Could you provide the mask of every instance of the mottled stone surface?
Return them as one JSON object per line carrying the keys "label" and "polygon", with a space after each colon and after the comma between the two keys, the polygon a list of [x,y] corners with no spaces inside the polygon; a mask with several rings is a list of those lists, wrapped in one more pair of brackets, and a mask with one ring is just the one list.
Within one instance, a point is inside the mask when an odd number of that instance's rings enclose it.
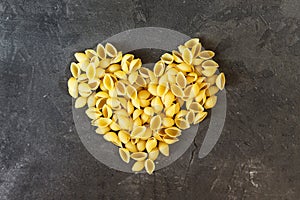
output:
{"label": "mottled stone surface", "polygon": [[[224,199],[295,200],[300,198],[300,86],[300,5],[299,0],[286,0],[244,1],[240,0],[168,1],[79,1],[59,0],[47,1],[43,0],[29,1],[1,0],[0,5],[0,125],[0,200],[29,199],[185,199]],[[190,149],[178,160],[168,167],[158,171],[153,176],[128,174],[111,170],[93,158],[82,145],[74,127],[71,109],[71,99],[67,94],[66,81],[69,76],[68,65],[73,59],[73,53],[95,45],[109,36],[128,29],[146,26],[157,26],[173,29],[195,37],[200,37],[204,46],[217,52],[216,59],[227,76],[227,94],[228,108],[226,121],[222,136],[213,150],[207,157],[201,160],[196,156],[204,136],[199,134]],[[204,130],[208,123],[202,125]]]}

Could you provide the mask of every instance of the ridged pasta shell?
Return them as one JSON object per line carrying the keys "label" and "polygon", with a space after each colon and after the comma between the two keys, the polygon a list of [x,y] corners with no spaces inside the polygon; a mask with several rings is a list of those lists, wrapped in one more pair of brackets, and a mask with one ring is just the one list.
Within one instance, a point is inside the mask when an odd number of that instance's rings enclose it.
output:
{"label": "ridged pasta shell", "polygon": [[157,95],[161,97],[163,96],[168,92],[169,88],[168,84],[169,83],[165,82],[160,84],[157,86]]}
{"label": "ridged pasta shell", "polygon": [[78,97],[75,102],[75,108],[81,108],[85,106],[87,102],[87,98],[83,97]]}
{"label": "ridged pasta shell", "polygon": [[199,38],[193,38],[184,43],[184,47],[185,46],[189,48],[193,48],[192,47],[199,43]]}
{"label": "ridged pasta shell", "polygon": [[106,104],[110,106],[112,109],[116,108],[120,106],[120,100],[119,102],[118,98],[109,98],[106,100]]}
{"label": "ridged pasta shell", "polygon": [[158,148],[161,153],[165,156],[169,156],[169,145],[167,143],[163,142],[159,142]]}
{"label": "ridged pasta shell", "polygon": [[110,64],[111,63],[111,59],[106,58],[106,59],[101,60],[99,63],[99,67],[104,68],[102,69],[106,69]]}
{"label": "ridged pasta shell", "polygon": [[148,155],[147,153],[143,152],[134,152],[136,153],[132,153],[130,157],[133,159],[137,161],[142,161],[146,159]]}
{"label": "ridged pasta shell", "polygon": [[82,62],[89,61],[89,59],[87,55],[83,53],[75,53],[74,55],[76,59],[78,62]]}
{"label": "ridged pasta shell", "polygon": [[100,83],[100,80],[98,79],[92,79],[88,81],[88,85],[90,86],[91,90],[95,90],[99,87]]}
{"label": "ridged pasta shell", "polygon": [[161,57],[161,59],[164,63],[169,64],[171,64],[172,63],[174,59],[172,55],[168,53],[164,53]]}
{"label": "ridged pasta shell", "polygon": [[121,142],[125,144],[128,142],[129,142],[130,138],[130,135],[127,131],[121,130],[118,132],[118,137]]}
{"label": "ridged pasta shell", "polygon": [[110,132],[106,133],[103,137],[105,140],[111,142],[119,140],[118,139],[118,137],[116,133],[114,132]]}
{"label": "ridged pasta shell", "polygon": [[101,127],[105,127],[109,126],[112,122],[112,120],[108,118],[99,118],[97,122],[98,122],[98,126]]}
{"label": "ridged pasta shell", "polygon": [[115,57],[111,60],[111,64],[118,63],[122,60],[122,53],[123,52],[119,51],[116,56],[117,57]]}
{"label": "ridged pasta shell", "polygon": [[88,79],[86,75],[87,74],[80,74],[77,79],[79,83],[80,82],[84,82],[88,81]]}
{"label": "ridged pasta shell", "polygon": [[211,60],[207,60],[202,63],[202,68],[206,69],[211,68],[218,68],[219,67],[218,63],[214,62],[216,61]]}
{"label": "ridged pasta shell", "polygon": [[101,116],[101,112],[95,108],[94,107],[90,107],[90,108],[85,111],[85,112],[89,118],[93,120],[99,118]]}
{"label": "ridged pasta shell", "polygon": [[111,118],[113,113],[112,114],[112,110],[108,105],[104,105],[102,108],[102,113],[105,118]]}
{"label": "ridged pasta shell", "polygon": [[72,75],[74,78],[78,78],[81,72],[81,69],[80,69],[79,65],[74,62],[72,62],[70,68],[70,72],[71,70]]}
{"label": "ridged pasta shell", "polygon": [[97,46],[97,52],[98,56],[102,59],[106,59],[106,53],[105,49],[103,45],[99,43]]}
{"label": "ridged pasta shell", "polygon": [[125,72],[123,71],[118,71],[114,72],[114,74],[118,79],[127,80],[127,76]]}
{"label": "ridged pasta shell", "polygon": [[140,106],[142,107],[146,107],[150,105],[150,99],[140,99]]}
{"label": "ridged pasta shell", "polygon": [[211,97],[207,98],[205,103],[204,106],[205,109],[209,109],[213,108],[216,104],[217,100],[217,96],[209,96]]}
{"label": "ridged pasta shell", "polygon": [[218,68],[209,68],[204,70],[203,69],[202,73],[204,76],[209,77],[215,74],[215,73],[217,69]]}
{"label": "ridged pasta shell", "polygon": [[206,51],[201,51],[199,55],[199,57],[205,60],[207,60],[213,58],[215,54],[214,52],[209,50],[204,50]]}
{"label": "ridged pasta shell", "polygon": [[189,107],[188,109],[189,109],[195,112],[200,112],[204,111],[204,108],[201,106],[203,105],[201,105],[197,102],[192,102]]}
{"label": "ridged pasta shell", "polygon": [[163,97],[162,100],[165,107],[168,107],[172,105],[175,99],[175,97],[173,93],[171,93],[173,92],[169,90]]}
{"label": "ridged pasta shell", "polygon": [[212,77],[207,77],[205,80],[205,82],[211,84],[209,85],[214,85],[216,81],[216,79],[218,75],[214,74],[216,75],[210,76]]}
{"label": "ridged pasta shell", "polygon": [[180,53],[177,51],[173,50],[172,53],[174,60],[174,61],[178,63],[182,63],[183,61],[183,60]]}
{"label": "ridged pasta shell", "polygon": [[202,47],[201,43],[198,43],[194,45],[191,50],[193,57],[194,58],[196,58],[200,53]]}
{"label": "ridged pasta shell", "polygon": [[216,86],[221,90],[223,90],[225,85],[225,77],[224,73],[221,73],[217,76],[216,81]]}
{"label": "ridged pasta shell", "polygon": [[158,97],[154,97],[151,102],[151,106],[153,107],[155,113],[157,113],[163,110],[163,105],[161,100],[160,97],[156,96]]}
{"label": "ridged pasta shell", "polygon": [[193,85],[191,85],[187,86],[184,90],[184,96],[187,100],[188,99],[194,95],[190,94],[192,93],[192,89]]}
{"label": "ridged pasta shell", "polygon": [[132,104],[135,108],[140,109],[140,100],[136,98],[137,99],[131,99]]}
{"label": "ridged pasta shell", "polygon": [[161,127],[161,123],[162,121],[160,116],[158,115],[154,116],[150,121],[150,126],[151,130],[156,130],[160,128]]}
{"label": "ridged pasta shell", "polygon": [[130,73],[128,77],[128,80],[131,85],[135,83],[138,77],[138,72],[135,71],[135,72]]}
{"label": "ridged pasta shell", "polygon": [[133,114],[133,120],[134,120],[138,117],[143,113],[143,110],[138,110],[138,109],[134,111]]}
{"label": "ridged pasta shell", "polygon": [[187,47],[183,45],[180,45],[179,44],[178,49],[181,55],[182,53],[183,55],[183,52],[186,48],[187,50]]}
{"label": "ridged pasta shell", "polygon": [[121,96],[124,96],[126,93],[126,88],[125,84],[119,81],[117,82],[115,87],[116,87],[117,94]]}
{"label": "ridged pasta shell", "polygon": [[150,116],[153,116],[154,114],[154,109],[151,107],[148,107],[144,108],[144,113]]}
{"label": "ridged pasta shell", "polygon": [[163,141],[167,144],[173,144],[179,141],[179,139],[175,137],[171,137],[167,135],[163,136]]}
{"label": "ridged pasta shell", "polygon": [[95,93],[91,93],[93,94],[89,96],[87,100],[88,107],[93,107],[97,104],[96,103]]}
{"label": "ridged pasta shell", "polygon": [[155,160],[156,160],[159,154],[159,151],[157,147],[153,149],[152,150],[152,151],[148,153],[148,158],[154,161]]}
{"label": "ridged pasta shell", "polygon": [[151,94],[150,95],[149,91],[145,90],[140,90],[138,93],[138,98],[143,99],[148,99],[149,98]]}
{"label": "ridged pasta shell", "polygon": [[89,97],[92,93],[92,91],[87,92],[79,91],[79,95],[81,95],[83,97]]}
{"label": "ridged pasta shell", "polygon": [[140,139],[144,140],[148,140],[152,135],[152,130],[148,127],[147,126],[145,133],[144,134]]}
{"label": "ridged pasta shell", "polygon": [[195,120],[195,114],[193,110],[192,110],[188,111],[188,112],[185,119],[186,119],[186,122],[187,120],[189,124],[192,124]]}
{"label": "ridged pasta shell", "polygon": [[149,138],[146,142],[146,150],[147,152],[151,152],[157,145],[157,140],[153,137],[151,138]]}
{"label": "ridged pasta shell", "polygon": [[153,83],[151,82],[148,86],[148,90],[152,95],[156,96],[157,94],[157,86],[159,86],[155,83]]}
{"label": "ridged pasta shell", "polygon": [[109,96],[107,92],[101,91],[99,92],[97,92],[95,96],[99,98],[109,98]]}
{"label": "ridged pasta shell", "polygon": [[107,133],[111,130],[110,127],[99,127],[94,131],[98,134],[99,134],[103,135]]}
{"label": "ridged pasta shell", "polygon": [[104,79],[103,77],[103,82],[104,86],[107,90],[111,90],[114,89],[114,82],[112,78],[109,74],[105,74]]}
{"label": "ridged pasta shell", "polygon": [[[198,77],[198,80],[197,78],[196,83],[200,84],[204,82],[203,81],[207,79],[208,78],[202,77]],[[200,86],[200,88],[201,88],[201,87]]]}
{"label": "ridged pasta shell", "polygon": [[175,119],[175,123],[177,127],[183,130],[190,128],[190,125],[185,119],[181,118],[177,118],[179,119]]}
{"label": "ridged pasta shell", "polygon": [[117,50],[111,43],[107,43],[105,46],[105,50],[107,55],[111,57],[115,57],[117,54]]}
{"label": "ridged pasta shell", "polygon": [[121,69],[121,65],[119,64],[113,64],[109,66],[106,70],[106,72],[113,73],[120,70]]}
{"label": "ridged pasta shell", "polygon": [[137,148],[139,152],[141,152],[145,150],[146,148],[146,141],[144,140],[139,140],[136,145]]}
{"label": "ridged pasta shell", "polygon": [[207,89],[205,94],[207,95],[205,96],[212,96],[216,94],[219,90],[220,89],[216,86],[212,86]]}
{"label": "ridged pasta shell", "polygon": [[187,48],[183,51],[182,57],[184,62],[188,64],[191,64],[193,60],[193,56],[191,51]]}
{"label": "ridged pasta shell", "polygon": [[197,58],[193,59],[193,60],[192,64],[197,66],[202,64],[202,63],[204,60],[200,58]]}
{"label": "ridged pasta shell", "polygon": [[130,63],[129,68],[129,72],[134,72],[139,69],[141,68],[142,64],[141,59],[137,58],[139,59],[133,59]]}
{"label": "ridged pasta shell", "polygon": [[136,149],[136,144],[132,144],[129,140],[129,142],[125,144],[125,148],[129,150],[130,152],[135,153],[133,152],[138,152],[137,147]]}
{"label": "ridged pasta shell", "polygon": [[179,87],[184,88],[186,87],[187,81],[183,73],[181,72],[179,72],[176,77],[176,83]]}
{"label": "ridged pasta shell", "polygon": [[68,81],[68,89],[69,93],[73,98],[77,98],[78,96],[78,84],[75,78],[73,77],[71,77]]}
{"label": "ridged pasta shell", "polygon": [[174,124],[174,120],[171,118],[166,117],[165,119],[164,117],[162,123],[164,127],[172,127]]}
{"label": "ridged pasta shell", "polygon": [[136,84],[141,87],[146,87],[147,86],[147,82],[146,81],[142,76],[138,75],[136,80]]}
{"label": "ridged pasta shell", "polygon": [[98,67],[100,62],[98,56],[95,56],[91,58],[90,63],[91,63],[96,67]]}
{"label": "ridged pasta shell", "polygon": [[183,62],[183,63],[178,64],[176,67],[178,70],[178,71],[185,72],[192,72],[193,70],[192,66],[188,64]]}
{"label": "ridged pasta shell", "polygon": [[[146,130],[146,127],[144,126],[140,126],[142,125],[134,127],[131,133],[131,138],[139,138],[143,136]],[[139,119],[138,117],[137,119]]]}
{"label": "ridged pasta shell", "polygon": [[93,58],[91,57],[97,56],[97,54],[95,50],[91,49],[87,49],[86,51],[85,49],[85,53],[88,58]]}
{"label": "ridged pasta shell", "polygon": [[99,98],[96,102],[96,107],[100,109],[102,108],[104,104],[106,104],[107,99],[105,98]]}
{"label": "ridged pasta shell", "polygon": [[166,128],[165,131],[166,134],[171,137],[177,137],[181,135],[181,130],[179,128],[175,127],[169,127],[171,128]]}
{"label": "ridged pasta shell", "polygon": [[165,112],[167,117],[171,117],[172,118],[176,113],[176,105],[174,104],[171,106],[166,108]]}
{"label": "ridged pasta shell", "polygon": [[126,89],[127,89],[126,92],[127,96],[132,99],[136,99],[137,97],[137,91],[133,86],[129,85],[128,85]]}
{"label": "ridged pasta shell", "polygon": [[91,90],[90,86],[86,83],[80,83],[78,86],[78,91],[81,92],[90,93],[91,91]]}
{"label": "ridged pasta shell", "polygon": [[148,158],[145,162],[145,169],[148,174],[151,175],[155,169],[155,165],[153,161],[149,159]]}
{"label": "ridged pasta shell", "polygon": [[158,61],[154,66],[154,67],[153,71],[155,76],[158,77],[162,76],[164,72],[165,68],[165,66],[164,62],[160,61]]}
{"label": "ridged pasta shell", "polygon": [[197,124],[204,120],[207,115],[207,112],[202,112],[198,113],[195,117],[194,124]]}
{"label": "ridged pasta shell", "polygon": [[142,66],[139,70],[140,75],[144,78],[149,78],[149,72],[147,68],[143,67]]}
{"label": "ridged pasta shell", "polygon": [[130,153],[128,149],[124,148],[119,148],[119,154],[121,158],[124,162],[129,163],[130,159]]}
{"label": "ridged pasta shell", "polygon": [[171,90],[173,94],[177,97],[183,97],[184,95],[183,91],[180,87],[175,84],[172,84],[171,86]]}
{"label": "ridged pasta shell", "polygon": [[145,165],[145,161],[138,161],[134,163],[132,167],[132,171],[137,172],[141,171],[141,169],[142,171]]}
{"label": "ridged pasta shell", "polygon": [[175,119],[176,119],[186,116],[186,115],[188,111],[186,110],[181,110],[176,114]]}

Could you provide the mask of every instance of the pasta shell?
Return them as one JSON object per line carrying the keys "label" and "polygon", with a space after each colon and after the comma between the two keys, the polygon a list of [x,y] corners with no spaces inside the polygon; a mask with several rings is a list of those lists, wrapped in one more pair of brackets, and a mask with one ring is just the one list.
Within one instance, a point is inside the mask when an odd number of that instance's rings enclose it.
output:
{"label": "pasta shell", "polygon": [[151,152],[157,145],[157,140],[156,139],[152,137],[153,138],[149,138],[146,143],[146,150],[147,152]]}
{"label": "pasta shell", "polygon": [[143,67],[142,66],[139,70],[140,75],[144,78],[149,78],[149,73],[147,68]]}
{"label": "pasta shell", "polygon": [[151,102],[151,105],[154,110],[155,113],[157,113],[163,110],[163,105],[161,100],[160,97],[154,97]]}
{"label": "pasta shell", "polygon": [[154,69],[153,71],[155,76],[158,77],[162,76],[164,72],[165,68],[165,66],[164,62],[160,61],[159,61],[154,65]]}
{"label": "pasta shell", "polygon": [[140,109],[140,100],[138,99],[131,99],[132,104],[135,108]]}
{"label": "pasta shell", "polygon": [[181,110],[176,114],[175,119],[176,119],[186,116],[186,115],[188,111],[186,110]]}
{"label": "pasta shell", "polygon": [[212,96],[216,94],[219,90],[220,89],[216,86],[212,86],[208,88],[205,93],[207,96]]}
{"label": "pasta shell", "polygon": [[120,106],[120,100],[119,102],[118,98],[109,98],[106,100],[106,104],[110,106],[112,109],[116,108]]}
{"label": "pasta shell", "polygon": [[145,162],[145,169],[147,173],[151,175],[155,169],[155,165],[153,161],[149,159],[148,158]]}
{"label": "pasta shell", "polygon": [[78,84],[75,78],[73,77],[71,77],[68,81],[68,89],[69,93],[73,98],[77,98],[78,96]]}
{"label": "pasta shell", "polygon": [[174,59],[172,55],[168,53],[166,53],[162,55],[161,58],[162,61],[167,64],[171,64],[172,63]]}
{"label": "pasta shell", "polygon": [[178,48],[179,51],[182,55],[183,53],[183,52],[186,48],[187,50],[187,47],[183,45],[179,45]]}
{"label": "pasta shell", "polygon": [[191,64],[193,60],[193,56],[191,51],[187,48],[183,51],[182,57],[184,62],[188,64]]}
{"label": "pasta shell", "polygon": [[171,117],[171,118],[175,115],[176,111],[176,105],[174,104],[171,106],[166,108],[166,115],[167,117]]}
{"label": "pasta shell", "polygon": [[116,90],[118,95],[123,96],[126,94],[126,87],[123,82],[118,81],[116,84]]}
{"label": "pasta shell", "polygon": [[194,95],[190,94],[192,93],[192,89],[193,85],[191,85],[187,86],[184,90],[184,97],[186,97],[188,99]]}
{"label": "pasta shell", "polygon": [[217,100],[217,96],[209,96],[211,97],[207,98],[205,103],[204,106],[205,109],[209,109],[213,108],[216,104]]}
{"label": "pasta shell", "polygon": [[185,119],[179,118],[177,119],[175,119],[175,123],[177,127],[183,130],[187,129],[191,126],[190,125]]}
{"label": "pasta shell", "polygon": [[195,65],[201,65],[201,64],[204,60],[200,58],[197,58],[193,59],[193,60],[192,64]]}
{"label": "pasta shell", "polygon": [[90,63],[94,65],[96,67],[98,67],[100,62],[98,56],[95,56],[91,58]]}
{"label": "pasta shell", "polygon": [[123,71],[117,71],[113,73],[115,74],[114,75],[119,79],[126,80],[127,78],[127,76],[125,72]]}
{"label": "pasta shell", "polygon": [[201,52],[200,51],[199,57],[205,60],[207,60],[213,58],[215,54],[213,51],[206,50]]}
{"label": "pasta shell", "polygon": [[85,53],[88,58],[93,58],[91,57],[97,56],[96,50],[95,52],[93,49],[88,49],[84,51],[86,52]]}
{"label": "pasta shell", "polygon": [[78,65],[82,71],[86,71],[86,69],[90,62],[88,61],[90,60],[86,60],[82,62],[77,63],[79,64]]}
{"label": "pasta shell", "polygon": [[158,85],[157,88],[157,95],[161,97],[163,96],[168,92],[169,88],[168,83],[164,82],[164,83]]}
{"label": "pasta shell", "polygon": [[221,90],[223,90],[225,85],[225,77],[224,73],[220,73],[216,78],[216,86]]}
{"label": "pasta shell", "polygon": [[134,120],[138,117],[143,113],[143,110],[135,110],[133,113],[133,120]]}
{"label": "pasta shell", "polygon": [[133,59],[130,63],[129,68],[129,72],[134,72],[139,69],[141,68],[142,64],[141,59],[137,58],[139,59]]}
{"label": "pasta shell", "polygon": [[161,127],[161,123],[162,121],[160,116],[158,115],[154,116],[150,121],[150,126],[151,130],[156,130],[160,128]]}
{"label": "pasta shell", "polygon": [[183,97],[184,95],[184,94],[181,88],[175,84],[172,84],[171,86],[171,90],[173,94],[177,97]]}
{"label": "pasta shell", "polygon": [[179,139],[175,137],[171,137],[167,135],[163,136],[163,141],[167,144],[173,144],[179,141]]}
{"label": "pasta shell", "polygon": [[107,43],[105,46],[105,50],[107,55],[111,57],[113,57],[117,56],[117,51],[115,47],[110,43]]}
{"label": "pasta shell", "polygon": [[155,160],[156,160],[159,154],[159,151],[157,147],[153,149],[152,150],[152,151],[148,153],[148,159],[150,159],[154,161]]}
{"label": "pasta shell", "polygon": [[99,127],[94,131],[98,134],[102,134],[103,135],[107,133],[111,130],[110,127]]}
{"label": "pasta shell", "polygon": [[109,98],[109,96],[107,92],[101,91],[99,92],[97,92],[95,96],[99,98]]}
{"label": "pasta shell", "polygon": [[163,141],[162,137],[159,135],[159,132],[155,132],[154,131],[153,136],[157,141]]}
{"label": "pasta shell", "polygon": [[134,128],[133,129],[131,133],[131,138],[139,138],[144,135],[145,131],[146,131],[146,127],[144,126],[137,126]]}
{"label": "pasta shell", "polygon": [[129,142],[130,138],[130,135],[127,131],[121,130],[118,132],[118,137],[121,142],[125,144],[128,142]]}
{"label": "pasta shell", "polygon": [[90,93],[91,91],[91,90],[90,86],[86,83],[80,83],[78,86],[79,93],[80,92]]}
{"label": "pasta shell", "polygon": [[96,103],[96,107],[100,109],[105,105],[103,104],[106,104],[107,99],[105,98],[101,98],[97,100]]}
{"label": "pasta shell", "polygon": [[165,119],[164,117],[162,123],[164,127],[170,127],[174,125],[174,120],[171,118],[166,117]]}
{"label": "pasta shell", "polygon": [[104,105],[102,108],[102,113],[105,118],[111,118],[113,113],[112,114],[112,110],[108,105]]}
{"label": "pasta shell", "polygon": [[102,69],[106,69],[110,64],[111,63],[111,59],[106,58],[106,59],[101,60],[99,63],[99,67],[104,68]]}
{"label": "pasta shell", "polygon": [[131,143],[136,145],[138,143],[139,139],[140,138],[133,138],[135,139],[131,139],[130,143],[131,141]]}
{"label": "pasta shell", "polygon": [[108,118],[99,118],[97,122],[98,122],[98,126],[101,127],[105,127],[109,126],[112,122],[112,120]]}
{"label": "pasta shell", "polygon": [[105,74],[105,70],[101,68],[96,68],[96,72],[95,77],[98,78],[103,78]]}
{"label": "pasta shell", "polygon": [[167,143],[163,142],[159,142],[158,148],[161,153],[165,156],[169,156],[169,145]]}
{"label": "pasta shell", "polygon": [[116,56],[117,57],[115,57],[111,60],[111,64],[118,63],[122,60],[122,53],[123,52],[119,51]]}
{"label": "pasta shell", "polygon": [[146,148],[146,141],[144,140],[139,140],[136,145],[138,151],[141,152],[145,150]]}
{"label": "pasta shell", "polygon": [[188,112],[186,116],[186,122],[187,120],[189,124],[192,124],[195,120],[195,114],[193,110],[192,110],[188,111]]}
{"label": "pasta shell", "polygon": [[151,94],[150,95],[149,91],[145,90],[142,90],[138,92],[138,98],[143,99],[148,99],[149,98]]}
{"label": "pasta shell", "polygon": [[163,103],[165,107],[170,107],[174,101],[175,99],[175,97],[173,93],[171,93],[173,92],[169,90],[163,97]]}
{"label": "pasta shell", "polygon": [[93,107],[97,104],[96,103],[95,93],[94,93],[88,97],[87,101],[88,107]]}
{"label": "pasta shell", "polygon": [[154,114],[154,109],[151,107],[148,107],[144,108],[144,113],[150,116],[153,116]]}
{"label": "pasta shell", "polygon": [[83,97],[89,97],[92,92],[92,91],[87,92],[79,91],[79,94]]}
{"label": "pasta shell", "polygon": [[144,140],[148,140],[152,135],[152,130],[148,127],[147,126],[145,133],[144,134],[140,139]]}
{"label": "pasta shell", "polygon": [[192,102],[188,108],[189,109],[195,112],[200,112],[204,111],[204,108],[201,106],[203,105],[201,105],[197,102]]}
{"label": "pasta shell", "polygon": [[132,99],[136,99],[137,97],[137,91],[133,86],[129,85],[128,85],[126,89],[127,89],[126,92],[127,96]]}
{"label": "pasta shell", "polygon": [[142,171],[145,165],[145,161],[138,161],[134,163],[132,167],[132,171],[137,172],[141,171],[141,169]]}
{"label": "pasta shell", "polygon": [[165,132],[168,136],[173,137],[177,137],[181,135],[181,130],[176,127],[171,127],[166,129],[165,128]]}
{"label": "pasta shell", "polygon": [[130,152],[135,153],[133,152],[138,152],[138,151],[135,144],[133,144],[130,142],[129,142],[125,144],[125,148],[129,150]]}
{"label": "pasta shell", "polygon": [[215,73],[217,69],[218,68],[209,68],[204,70],[203,69],[202,73],[204,76],[209,77],[215,74]]}
{"label": "pasta shell", "polygon": [[178,71],[185,72],[192,72],[193,70],[192,66],[188,64],[183,62],[183,63],[178,64],[176,67],[178,70]]}
{"label": "pasta shell", "polygon": [[112,78],[109,74],[105,74],[104,79],[103,77],[103,82],[104,86],[107,90],[111,90],[114,89],[114,82]]}
{"label": "pasta shell", "polygon": [[120,70],[121,69],[121,65],[119,64],[113,64],[109,66],[106,70],[106,72],[113,73]]}
{"label": "pasta shell", "polygon": [[135,83],[138,77],[138,72],[133,72],[129,74],[128,79],[128,80],[131,85]]}
{"label": "pasta shell", "polygon": [[70,68],[70,72],[71,70],[72,75],[74,78],[78,78],[81,72],[81,70],[78,64],[77,64],[73,62],[72,61]]}
{"label": "pasta shell", "polygon": [[146,159],[148,155],[147,153],[143,152],[134,152],[136,153],[132,153],[130,157],[133,159],[137,161],[142,161]]}
{"label": "pasta shell", "polygon": [[136,83],[137,85],[142,87],[146,87],[147,83],[145,79],[141,76],[139,76],[141,75],[137,76]]}
{"label": "pasta shell", "polygon": [[[203,81],[207,78],[203,77],[198,77],[198,80],[197,78],[196,83],[200,84],[204,82]],[[201,87],[200,86],[200,88],[201,88]]]}
{"label": "pasta shell", "polygon": [[187,81],[183,73],[181,72],[179,72],[176,77],[176,83],[179,87],[184,88],[186,87]]}
{"label": "pasta shell", "polygon": [[193,48],[192,47],[199,43],[199,38],[193,38],[184,43],[184,47],[185,46],[189,48]]}
{"label": "pasta shell", "polygon": [[159,86],[155,83],[151,83],[148,85],[148,89],[149,93],[153,94],[151,95],[157,96],[157,86]]}
{"label": "pasta shell", "polygon": [[182,63],[183,61],[183,60],[180,53],[177,51],[173,50],[172,53],[174,60],[174,61],[178,63]]}
{"label": "pasta shell", "polygon": [[79,82],[84,82],[88,81],[88,79],[86,75],[87,74],[80,74],[77,79]]}
{"label": "pasta shell", "polygon": [[102,137],[105,139],[105,140],[111,142],[119,140],[118,139],[118,137],[115,132],[109,132],[107,133]]}
{"label": "pasta shell", "polygon": [[216,83],[216,79],[218,75],[214,74],[216,75],[210,76],[212,77],[207,77],[205,80],[205,82],[211,84],[209,85],[214,85]]}
{"label": "pasta shell", "polygon": [[196,58],[200,53],[202,47],[201,43],[198,43],[194,45],[191,50],[193,58]]}
{"label": "pasta shell", "polygon": [[83,53],[75,53],[74,55],[76,59],[78,62],[82,62],[89,61],[89,59],[87,55]]}
{"label": "pasta shell", "polygon": [[102,44],[98,44],[97,47],[97,52],[98,56],[102,59],[106,59],[106,52],[104,46]]}
{"label": "pasta shell", "polygon": [[207,60],[202,63],[202,67],[205,69],[212,68],[218,68],[219,67],[218,63],[214,62],[216,61],[211,60]]}
{"label": "pasta shell", "polygon": [[75,102],[75,108],[81,108],[85,106],[87,102],[87,98],[83,97],[78,97]]}
{"label": "pasta shell", "polygon": [[121,158],[124,162],[129,163],[130,159],[130,153],[128,149],[124,148],[119,148],[119,154]]}
{"label": "pasta shell", "polygon": [[194,124],[197,124],[204,120],[207,115],[207,112],[199,112],[195,117]]}
{"label": "pasta shell", "polygon": [[90,107],[90,108],[85,111],[85,112],[90,119],[94,120],[100,117],[101,116],[101,112],[95,108],[94,107]]}
{"label": "pasta shell", "polygon": [[88,85],[90,86],[91,90],[95,90],[99,87],[100,83],[100,80],[98,79],[91,79],[90,81],[89,79]]}
{"label": "pasta shell", "polygon": [[131,122],[129,117],[125,116],[118,116],[118,123],[121,129],[124,130],[129,130],[129,125]]}
{"label": "pasta shell", "polygon": [[148,100],[144,99],[140,99],[140,106],[142,107],[146,107],[150,105],[150,99]]}

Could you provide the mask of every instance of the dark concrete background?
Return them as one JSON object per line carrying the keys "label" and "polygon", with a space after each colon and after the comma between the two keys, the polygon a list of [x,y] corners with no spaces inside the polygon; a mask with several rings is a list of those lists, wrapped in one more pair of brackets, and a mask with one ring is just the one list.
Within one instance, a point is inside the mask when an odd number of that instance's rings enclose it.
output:
{"label": "dark concrete background", "polygon": [[[300,0],[291,0],[237,1],[233,0],[177,1],[118,1],[40,0],[0,0],[0,125],[0,200],[25,199],[167,199],[226,199],[293,200],[300,199],[300,90],[299,86],[300,70]],[[178,160],[168,167],[158,171],[153,176],[128,174],[111,170],[93,158],[82,145],[74,127],[71,110],[71,98],[67,95],[66,82],[69,75],[67,69],[75,51],[79,51],[92,47],[109,36],[128,29],[145,26],[157,26],[173,29],[195,37],[199,37],[206,48],[216,51],[216,59],[227,76],[227,93],[228,109],[225,127],[218,143],[209,155],[201,160],[196,157],[203,138],[201,134],[197,136],[194,145]],[[203,123],[203,129],[208,123]]]}

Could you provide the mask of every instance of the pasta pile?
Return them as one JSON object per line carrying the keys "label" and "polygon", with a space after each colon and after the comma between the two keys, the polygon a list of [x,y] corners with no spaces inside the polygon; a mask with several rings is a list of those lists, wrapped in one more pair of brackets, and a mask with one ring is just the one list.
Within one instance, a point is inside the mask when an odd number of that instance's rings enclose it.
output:
{"label": "pasta pile", "polygon": [[160,153],[169,157],[169,145],[179,141],[178,137],[181,135],[182,131],[189,128],[191,124],[199,124],[207,115],[206,110],[214,107],[217,101],[216,93],[224,88],[225,82],[225,73],[215,74],[219,66],[216,62],[211,59],[215,56],[214,51],[203,50],[198,38],[193,38],[178,47],[178,51],[174,50],[170,53],[165,53],[155,65],[153,71],[142,66],[142,61],[131,54],[124,55],[108,42],[105,47],[99,43],[96,50],[88,49],[83,53],[74,53],[78,63],[72,62],[70,68],[72,76],[68,81],[69,94],[76,99],[74,108],[81,108],[87,106],[86,114],[91,120],[91,124],[97,127],[96,133],[103,135],[104,139],[119,147],[119,153],[122,160],[128,164],[131,158],[136,161],[132,167],[132,171],[137,172],[145,169],[148,174],[152,174],[155,169],[155,161]]}

